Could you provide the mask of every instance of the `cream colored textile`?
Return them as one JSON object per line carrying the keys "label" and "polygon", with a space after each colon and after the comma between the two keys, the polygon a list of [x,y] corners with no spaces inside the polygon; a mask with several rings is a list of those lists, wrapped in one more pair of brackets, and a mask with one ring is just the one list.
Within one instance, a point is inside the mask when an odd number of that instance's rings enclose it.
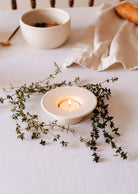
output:
{"label": "cream colored textile", "polygon": [[105,70],[112,65],[118,62],[122,64],[125,69],[132,70],[138,68],[138,25],[137,25],[119,17],[116,13],[114,9],[116,5],[102,5],[102,7],[95,22],[89,26],[81,39],[73,48],[71,52],[65,61],[64,67],[70,66],[71,64],[76,63],[84,67],[99,71]]}

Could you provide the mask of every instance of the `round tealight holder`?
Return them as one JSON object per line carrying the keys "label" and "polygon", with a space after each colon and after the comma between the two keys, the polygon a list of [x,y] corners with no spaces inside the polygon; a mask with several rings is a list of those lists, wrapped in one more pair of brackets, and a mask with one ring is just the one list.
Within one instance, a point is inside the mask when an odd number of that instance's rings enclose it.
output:
{"label": "round tealight holder", "polygon": [[48,114],[54,117],[59,123],[66,124],[70,125],[78,123],[83,119],[83,117],[91,113],[95,108],[97,104],[97,99],[95,95],[88,90],[80,87],[70,86],[63,86],[65,87],[60,87],[52,90],[48,92],[42,97],[41,102],[41,106],[44,111]]}

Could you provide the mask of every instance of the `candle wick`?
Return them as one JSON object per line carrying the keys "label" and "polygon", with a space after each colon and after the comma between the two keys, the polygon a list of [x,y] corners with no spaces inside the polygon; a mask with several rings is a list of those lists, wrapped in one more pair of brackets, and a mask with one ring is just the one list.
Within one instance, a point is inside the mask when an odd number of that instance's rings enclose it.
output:
{"label": "candle wick", "polygon": [[71,100],[69,98],[68,103],[69,108],[71,105]]}

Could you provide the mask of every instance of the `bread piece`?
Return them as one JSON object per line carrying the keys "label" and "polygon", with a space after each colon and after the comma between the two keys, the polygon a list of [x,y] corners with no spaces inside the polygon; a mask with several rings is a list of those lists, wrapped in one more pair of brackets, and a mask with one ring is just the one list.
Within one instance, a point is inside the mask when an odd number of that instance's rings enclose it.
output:
{"label": "bread piece", "polygon": [[115,9],[118,15],[121,16],[121,17],[126,19],[136,24],[138,24],[138,5],[136,4],[127,3],[123,3],[123,4],[118,5]]}

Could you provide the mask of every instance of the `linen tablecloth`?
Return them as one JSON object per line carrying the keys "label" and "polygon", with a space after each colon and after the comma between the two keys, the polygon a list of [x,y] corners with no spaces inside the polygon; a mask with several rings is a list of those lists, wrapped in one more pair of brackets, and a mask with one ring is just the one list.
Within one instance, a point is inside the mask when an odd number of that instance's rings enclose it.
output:
{"label": "linen tablecloth", "polygon": [[[102,159],[98,164],[93,162],[90,150],[70,135],[66,137],[70,144],[68,148],[63,148],[57,143],[51,143],[44,147],[39,144],[39,141],[28,138],[23,141],[17,139],[15,131],[16,126],[14,121],[11,119],[10,108],[9,104],[0,105],[0,194],[90,194],[136,194],[138,190],[138,128],[137,118],[138,112],[138,93],[137,86],[138,80],[137,71],[126,71],[118,64],[103,72],[98,72],[82,68],[79,66],[73,66],[63,71],[55,80],[55,82],[62,80],[73,80],[76,76],[80,77],[83,83],[89,82],[96,83],[115,76],[119,77],[119,81],[114,84],[104,85],[111,88],[112,92],[112,96],[109,102],[110,104],[109,110],[111,115],[113,115],[115,124],[119,127],[121,136],[115,139],[116,143],[122,146],[124,150],[128,151],[129,160],[124,161],[118,157],[114,157],[114,152],[109,146],[105,144],[102,137],[98,143],[99,149],[99,153]],[[29,84],[35,81],[42,80],[55,70],[53,64],[54,60],[59,66],[63,64],[72,47],[79,39],[84,32],[86,28],[94,19],[98,9],[97,7],[94,8],[81,8],[65,9],[71,14],[71,32],[70,37],[66,43],[60,48],[52,50],[39,50],[29,47],[25,42],[19,30],[16,35],[11,41],[12,47],[0,47],[0,87],[9,87],[10,83],[15,86],[19,86],[25,83]],[[16,27],[19,23],[19,17],[23,11],[14,11],[0,12],[0,39],[4,41]],[[41,95],[34,95],[26,104],[30,112],[38,114],[40,120],[45,121],[54,120],[50,116],[46,115],[40,106]],[[73,126],[80,135],[87,137],[91,129],[91,122],[88,116],[80,123]],[[4,94],[1,89],[0,91],[0,96]]]}

